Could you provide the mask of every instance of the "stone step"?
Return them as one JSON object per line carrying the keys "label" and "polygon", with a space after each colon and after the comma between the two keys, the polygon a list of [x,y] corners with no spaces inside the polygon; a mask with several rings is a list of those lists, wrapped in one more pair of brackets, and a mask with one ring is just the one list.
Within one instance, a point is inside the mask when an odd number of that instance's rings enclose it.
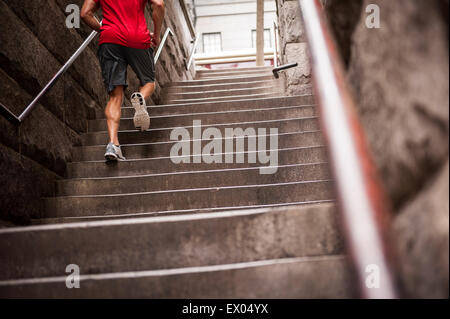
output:
{"label": "stone step", "polygon": [[203,71],[205,72],[200,71],[196,73],[196,75],[195,79],[216,78],[228,77],[241,76],[256,76],[273,75],[272,70],[268,69],[262,69],[258,70],[238,70],[210,71]]}
{"label": "stone step", "polygon": [[275,174],[260,174],[260,167],[248,168],[181,172],[145,175],[122,177],[75,179],[69,179],[57,181],[57,196],[105,195],[112,194],[149,192],[163,190],[173,190],[193,188],[218,187],[224,187],[236,185],[258,185],[278,183],[287,183],[299,181],[318,180],[325,180],[330,178],[328,163],[312,163],[310,164],[297,164],[280,166]]}
{"label": "stone step", "polygon": [[147,298],[206,299],[212,298],[221,299],[230,298],[234,299],[315,298],[350,298],[354,297],[351,277],[345,256],[335,256],[300,257],[221,265],[135,272],[115,273],[80,276],[80,289],[67,289],[66,282],[66,276],[0,282],[0,298]]}
{"label": "stone step", "polygon": [[[225,135],[225,129],[229,128],[233,129],[240,128],[244,130],[248,128],[252,128],[257,132],[259,128],[265,128],[269,132],[270,128],[278,128],[278,133],[298,132],[302,132],[319,130],[319,125],[317,117],[301,117],[299,118],[275,119],[259,121],[255,121],[228,123],[218,123],[202,125],[201,128],[202,131],[209,127],[213,127],[219,129],[222,134]],[[139,143],[147,143],[165,141],[169,141],[172,131],[179,126],[172,126],[170,127],[152,128],[147,131],[143,132],[135,130],[127,130],[119,131],[119,141],[124,144]],[[98,145],[106,145],[109,139],[107,131],[101,132],[94,132],[83,134],[81,137],[83,146]],[[193,138],[193,122],[184,128],[189,132],[189,136]]]}
{"label": "stone step", "polygon": [[[250,167],[260,167],[261,163],[249,163],[249,154],[248,151],[244,153],[244,163],[236,163],[236,157],[234,157],[234,163],[216,163],[212,164],[204,163],[194,163],[194,156],[189,156],[183,159],[189,163],[174,163],[170,157],[160,157],[121,161],[119,162],[107,163],[103,160],[99,161],[75,162],[67,164],[67,178],[74,178],[114,177],[122,176],[145,175],[150,174],[195,171],[230,169],[234,169]],[[299,147],[277,150],[278,154],[278,165],[285,165],[296,164],[325,162],[327,158],[325,147],[321,146],[314,146],[312,147]],[[195,158],[201,158],[201,155],[196,155]],[[225,155],[221,155],[223,160]]]}
{"label": "stone step", "polygon": [[204,69],[198,70],[197,69],[196,74],[210,74],[228,72],[233,72],[252,71],[258,72],[263,71],[269,71],[271,72],[273,68],[272,66],[263,66],[261,67],[253,67],[237,68],[233,68],[213,69]]}
{"label": "stone step", "polygon": [[249,94],[245,94],[229,96],[221,97],[215,97],[195,98],[189,99],[185,98],[173,99],[169,99],[165,100],[165,103],[172,104],[196,103],[218,101],[232,101],[249,99],[258,98],[265,98],[278,97],[283,96],[281,92],[276,91],[276,92],[261,93]]}
{"label": "stone step", "polygon": [[[122,144],[122,151],[127,160],[157,157],[165,157],[170,156],[170,151],[175,144],[192,144],[195,140],[191,140],[175,141],[164,141],[151,143],[131,144]],[[279,138],[278,143],[278,148],[282,149],[296,147],[302,147],[323,145],[322,135],[320,131],[309,131],[307,132],[302,132],[282,133],[278,134]],[[73,162],[88,161],[104,161],[105,144],[100,145],[75,147],[74,149]],[[239,142],[246,141],[249,137],[239,137],[234,139],[234,146]],[[232,137],[222,137],[221,142],[222,145],[232,140]],[[212,140],[200,140],[202,148]],[[250,138],[255,138],[255,136],[251,136]],[[266,141],[270,141],[268,137]]]}
{"label": "stone step", "polygon": [[251,205],[261,205],[288,202],[297,202],[327,200],[333,199],[332,190],[332,183],[328,180],[281,183],[262,185],[251,185],[192,189],[170,190],[140,193],[105,195],[79,196],[56,197],[43,199],[46,218],[94,216],[103,216],[123,214],[133,214],[177,210],[215,208]]}
{"label": "stone step", "polygon": [[[150,106],[148,110],[151,116],[200,113],[213,112],[229,112],[241,110],[249,110],[253,109],[257,110],[267,108],[274,108],[286,106],[291,106],[314,105],[315,101],[313,95],[302,95],[304,96],[282,97],[259,99],[243,100],[220,102],[210,102],[196,103],[178,104],[160,105]],[[134,116],[134,109],[131,107],[122,107],[122,117],[126,118],[130,118]],[[104,111],[96,110],[96,118],[99,119],[105,118]]]}
{"label": "stone step", "polygon": [[186,209],[163,211],[143,213],[131,214],[102,215],[94,216],[66,217],[47,218],[31,219],[31,225],[42,225],[61,224],[85,222],[100,221],[108,220],[109,221],[122,219],[155,217],[170,216],[177,216],[189,214],[200,215],[198,214],[207,213],[209,214],[217,212],[240,211],[245,210],[268,209],[289,208],[287,207],[327,204],[334,204],[335,200],[320,200],[316,201],[286,202],[281,203],[261,205],[248,205],[244,206],[222,207],[198,209]]}
{"label": "stone step", "polygon": [[196,80],[180,81],[172,82],[167,84],[166,87],[181,86],[188,86],[192,85],[196,86],[199,85],[222,84],[232,83],[243,82],[243,81],[248,82],[258,81],[273,80],[275,79],[272,73],[267,75],[254,75],[248,76],[244,75],[238,76],[233,76],[217,78],[209,79],[202,79]]}
{"label": "stone step", "polygon": [[206,92],[220,90],[227,90],[240,89],[271,86],[269,87],[283,87],[283,83],[279,81],[275,80],[265,80],[261,81],[257,81],[247,82],[245,81],[234,83],[200,85],[181,86],[165,87],[163,89],[163,93],[178,93],[201,92]]}
{"label": "stone step", "polygon": [[203,91],[200,89],[196,91],[190,92],[184,92],[180,93],[168,92],[164,95],[164,100],[188,100],[192,99],[213,98],[219,98],[233,96],[247,95],[264,94],[273,93],[277,94],[281,96],[283,93],[282,87],[278,86],[280,85],[275,86],[261,86],[250,88],[243,88],[227,89],[215,90]]}
{"label": "stone step", "polygon": [[270,259],[338,254],[343,252],[343,243],[338,230],[336,212],[333,204],[317,204],[273,209],[263,209],[170,216],[55,225],[39,226],[0,230],[0,255],[1,265],[0,280],[40,277],[64,276],[68,262],[78,264],[82,274],[93,274],[117,272],[180,268],[255,261],[259,260]]}
{"label": "stone step", "polygon": [[224,72],[220,73],[202,74],[197,74],[194,80],[206,80],[227,79],[233,77],[249,77],[268,76],[272,76],[273,79],[275,79],[272,72],[270,71],[259,72],[249,71],[244,71],[240,72]]}
{"label": "stone step", "polygon": [[[243,110],[214,112],[167,115],[160,115],[152,116],[151,121],[151,128],[181,127],[192,126],[194,120],[199,120],[204,125],[228,123],[236,123],[240,122],[244,119],[247,121],[260,121],[278,119],[312,117],[316,116],[316,110],[315,106],[287,106],[281,107]],[[88,120],[88,131],[92,132],[107,131],[107,126],[106,119]],[[132,116],[131,118],[122,118],[120,121],[120,130],[135,130]]]}

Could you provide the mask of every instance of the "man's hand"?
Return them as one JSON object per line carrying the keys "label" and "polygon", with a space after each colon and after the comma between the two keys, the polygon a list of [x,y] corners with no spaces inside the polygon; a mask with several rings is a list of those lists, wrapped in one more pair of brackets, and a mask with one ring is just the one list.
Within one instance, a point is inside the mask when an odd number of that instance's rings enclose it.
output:
{"label": "man's hand", "polygon": [[163,20],[164,20],[165,10],[164,0],[149,0],[150,3],[152,7],[153,12],[152,17],[154,25],[154,31],[151,35],[152,39],[152,46],[156,47],[160,45],[161,40],[160,37]]}
{"label": "man's hand", "polygon": [[99,4],[93,0],[85,0],[80,15],[82,19],[89,27],[98,32],[100,31],[101,25],[97,19],[95,18],[94,14],[99,8]]}
{"label": "man's hand", "polygon": [[151,37],[151,46],[156,48],[157,47],[160,45],[161,41],[160,35],[155,35],[155,33],[150,33]]}

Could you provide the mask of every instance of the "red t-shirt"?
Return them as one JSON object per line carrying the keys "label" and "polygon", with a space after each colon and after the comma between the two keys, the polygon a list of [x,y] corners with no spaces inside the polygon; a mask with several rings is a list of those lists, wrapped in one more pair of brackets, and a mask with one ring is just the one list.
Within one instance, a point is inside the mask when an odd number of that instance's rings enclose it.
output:
{"label": "red t-shirt", "polygon": [[99,43],[112,43],[132,48],[143,49],[148,49],[151,45],[150,33],[147,27],[144,11],[148,0],[93,0],[101,5],[103,13],[103,20],[101,30]]}

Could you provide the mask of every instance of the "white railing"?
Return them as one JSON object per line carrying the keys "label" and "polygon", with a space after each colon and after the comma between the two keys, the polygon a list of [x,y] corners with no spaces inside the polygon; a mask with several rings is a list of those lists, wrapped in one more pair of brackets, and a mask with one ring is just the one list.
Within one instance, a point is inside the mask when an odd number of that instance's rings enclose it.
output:
{"label": "white railing", "polygon": [[154,63],[156,64],[159,59],[160,55],[169,35],[173,36],[174,34],[170,28],[167,28],[162,39],[157,51],[154,57]]}
{"label": "white railing", "polygon": [[188,62],[186,68],[186,70],[189,70],[194,60],[195,51],[196,51],[198,45],[199,37],[197,34],[194,40],[193,47],[192,47]]}
{"label": "white railing", "polygon": [[273,57],[274,63],[274,68],[277,68],[279,65],[279,46],[278,29],[278,25],[276,21],[273,21],[273,38],[272,42],[273,42],[274,53]]}

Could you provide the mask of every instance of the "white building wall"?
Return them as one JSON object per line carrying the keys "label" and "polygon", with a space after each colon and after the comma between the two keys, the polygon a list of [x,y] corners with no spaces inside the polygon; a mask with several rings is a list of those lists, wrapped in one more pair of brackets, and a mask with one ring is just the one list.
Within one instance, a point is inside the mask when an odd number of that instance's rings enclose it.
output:
{"label": "white building wall", "polygon": [[[195,0],[196,22],[196,30],[200,35],[200,39],[197,52],[201,53],[204,52],[203,47],[203,33],[211,33],[220,32],[222,36],[222,51],[232,51],[252,48],[252,30],[256,29],[256,0]],[[274,0],[265,0],[265,29],[272,29],[273,25],[273,21],[277,19],[276,10],[276,5]]]}

